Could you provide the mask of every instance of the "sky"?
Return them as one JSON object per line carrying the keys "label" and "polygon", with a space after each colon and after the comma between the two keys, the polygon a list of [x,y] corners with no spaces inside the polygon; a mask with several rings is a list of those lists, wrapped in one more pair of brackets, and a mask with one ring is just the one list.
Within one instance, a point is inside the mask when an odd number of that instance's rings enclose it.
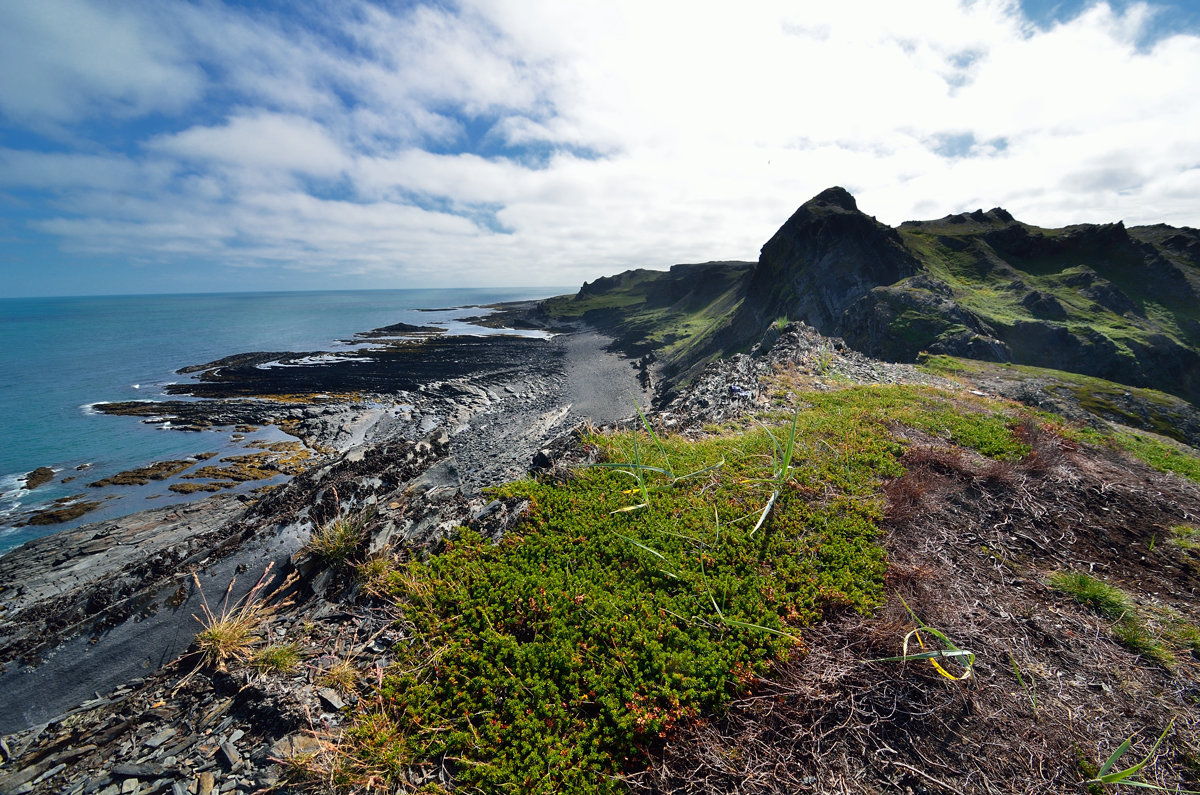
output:
{"label": "sky", "polygon": [[1026,223],[1050,227],[1082,222],[1200,226],[1200,1],[1164,3],[1015,0],[805,0],[726,2],[703,0],[474,0],[423,2],[348,0],[8,0],[0,4],[0,296],[436,287],[566,286],[632,268],[726,259],[755,260],[762,245],[801,203],[834,184],[853,192],[861,209],[887,224],[1001,206]]}

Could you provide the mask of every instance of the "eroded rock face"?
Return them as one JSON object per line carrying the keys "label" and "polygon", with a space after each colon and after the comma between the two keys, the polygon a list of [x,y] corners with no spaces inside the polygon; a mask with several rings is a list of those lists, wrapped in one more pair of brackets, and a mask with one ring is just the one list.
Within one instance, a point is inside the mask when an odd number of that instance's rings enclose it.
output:
{"label": "eroded rock face", "polygon": [[859,211],[853,197],[841,187],[826,190],[801,206],[763,247],[747,293],[745,312],[769,322],[778,316],[802,319],[825,335],[843,336],[846,328],[843,318],[844,310],[878,286],[893,284],[918,272],[919,262],[905,249],[897,232]]}

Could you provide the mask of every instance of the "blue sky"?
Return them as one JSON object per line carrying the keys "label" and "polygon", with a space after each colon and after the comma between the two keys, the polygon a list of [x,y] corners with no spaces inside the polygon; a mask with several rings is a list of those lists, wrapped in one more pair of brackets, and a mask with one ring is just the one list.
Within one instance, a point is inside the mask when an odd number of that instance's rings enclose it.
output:
{"label": "blue sky", "polygon": [[676,262],[756,258],[759,248],[800,203],[832,184],[849,188],[865,211],[888,223],[998,205],[1040,226],[1115,221],[1200,226],[1200,11],[1195,3],[850,0],[838,3],[495,0],[453,2],[97,0],[14,0],[0,4],[0,270],[6,295],[573,284],[631,267],[665,268]]}

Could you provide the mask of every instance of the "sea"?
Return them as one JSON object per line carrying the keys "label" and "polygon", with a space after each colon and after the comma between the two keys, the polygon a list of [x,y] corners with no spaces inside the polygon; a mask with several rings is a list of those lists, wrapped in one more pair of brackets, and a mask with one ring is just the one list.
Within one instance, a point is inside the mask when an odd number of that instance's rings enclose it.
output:
{"label": "sea", "polygon": [[[20,298],[0,298],[0,554],[28,540],[87,522],[109,519],[184,499],[157,484],[88,489],[89,482],[153,462],[233,449],[230,428],[199,432],[164,430],[131,417],[100,415],[90,407],[97,402],[168,399],[163,387],[187,379],[175,370],[237,353],[256,351],[335,351],[351,347],[355,333],[401,322],[417,325],[441,325],[454,334],[488,334],[496,331],[462,322],[462,318],[480,314],[479,305],[533,299],[574,292],[573,286],[556,288],[438,289]],[[103,504],[79,519],[57,525],[15,526],[33,510],[80,494]],[[33,490],[23,488],[25,475],[42,466],[54,469],[53,480]],[[254,439],[272,440],[284,438],[276,429],[263,429]]]}

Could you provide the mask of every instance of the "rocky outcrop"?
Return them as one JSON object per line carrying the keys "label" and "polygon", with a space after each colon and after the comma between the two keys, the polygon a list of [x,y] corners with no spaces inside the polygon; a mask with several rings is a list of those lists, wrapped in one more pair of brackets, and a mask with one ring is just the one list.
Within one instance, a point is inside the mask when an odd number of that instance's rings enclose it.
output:
{"label": "rocky outcrop", "polygon": [[55,473],[53,469],[49,467],[43,466],[35,469],[25,475],[23,479],[25,489],[30,490],[35,489],[53,480]]}
{"label": "rocky outcrop", "polygon": [[1068,370],[1137,386],[1152,386],[1200,403],[1200,324],[1195,307],[1200,305],[1200,231],[1162,226],[1127,229],[1122,223],[1076,225],[1053,231],[1025,225],[1001,208],[950,215],[936,221],[907,222],[895,231],[859,211],[853,197],[841,188],[830,188],[802,206],[763,248],[744,303],[729,331],[732,339],[750,340],[778,316],[803,320],[825,334],[843,337],[854,349],[889,360],[912,361],[923,351],[994,361],[1007,361]]}
{"label": "rocky outcrop", "polygon": [[845,189],[833,186],[802,205],[762,248],[758,263],[711,263],[676,266],[668,273],[638,269],[586,283],[576,296],[560,298],[546,318],[581,317],[613,334],[619,347],[644,359],[658,379],[661,406],[669,401],[713,359],[749,350],[775,322],[798,319],[872,357],[913,362],[923,352],[1066,369],[1137,386],[1152,386],[1200,404],[1200,231],[1162,225],[1126,228],[1122,222],[1043,229],[1018,221],[1002,207],[955,214],[931,221],[908,221],[893,229],[860,211],[855,200]]}
{"label": "rocky outcrop", "polygon": [[890,285],[919,272],[919,263],[905,247],[896,231],[859,211],[853,197],[841,187],[827,189],[800,207],[764,246],[750,282],[739,322],[746,330],[756,325],[761,328],[779,316],[802,320],[828,336],[843,336],[850,329],[843,318],[845,310],[880,285]]}

